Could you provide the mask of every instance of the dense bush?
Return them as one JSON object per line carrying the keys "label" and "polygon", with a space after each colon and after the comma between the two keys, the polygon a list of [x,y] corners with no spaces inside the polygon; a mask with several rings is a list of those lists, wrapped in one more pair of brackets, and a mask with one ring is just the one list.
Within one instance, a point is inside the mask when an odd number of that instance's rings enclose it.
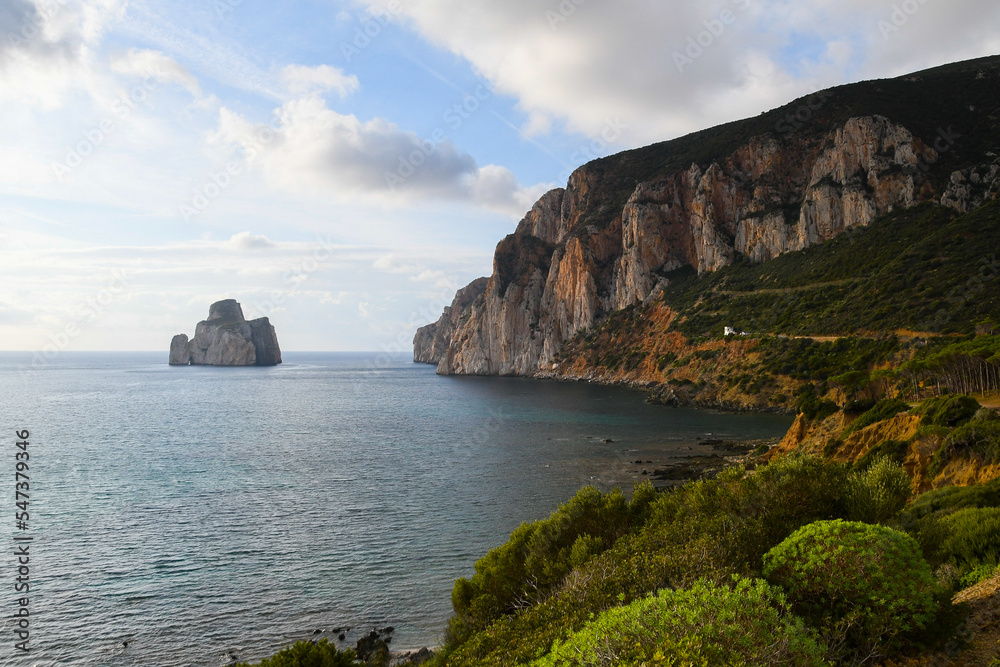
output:
{"label": "dense bush", "polygon": [[790,613],[783,595],[763,581],[734,577],[731,587],[700,580],[685,590],[662,590],[656,594],[605,612],[564,641],[555,643],[549,655],[532,663],[533,667],[648,665],[696,665],[713,666],[791,664],[805,666],[824,665],[823,650],[807,632],[801,620]]}
{"label": "dense bush", "polygon": [[900,647],[899,635],[926,626],[936,613],[935,584],[930,567],[921,554],[917,543],[907,534],[888,528],[861,523],[835,520],[817,522],[804,527],[765,555],[763,572],[769,581],[783,589],[796,612],[802,615],[811,626],[819,629],[828,642],[833,655],[849,660],[890,654]]}
{"label": "dense bush", "polygon": [[561,506],[547,519],[523,524],[514,531],[506,543],[492,550],[475,564],[475,575],[470,579],[462,578],[456,581],[451,595],[455,614],[449,626],[449,641],[460,642],[471,633],[488,625],[491,621],[543,600],[549,593],[570,571],[606,549],[645,516],[649,502],[656,496],[650,484],[638,487],[630,504],[618,489],[604,495],[592,487],[581,489],[573,499]]}
{"label": "dense bush", "polygon": [[946,531],[940,547],[940,553],[946,556],[947,560],[960,568],[963,573],[970,572],[978,568],[995,569],[1000,562],[1000,506],[986,508],[965,508],[943,517],[941,522]]}
{"label": "dense bush", "polygon": [[[356,660],[353,650],[340,651],[326,639],[322,639],[318,642],[300,641],[269,658],[259,663],[259,667],[354,667],[360,664]],[[233,667],[250,667],[249,663],[239,663]]]}
{"label": "dense bush", "polygon": [[921,425],[952,427],[957,426],[972,418],[980,408],[979,404],[973,397],[962,395],[947,395],[924,400],[915,410],[915,414],[921,415]]}
{"label": "dense bush", "polygon": [[1000,461],[1000,421],[974,418],[958,427],[947,436],[944,442],[934,455],[928,469],[929,474],[933,477],[940,473],[953,458],[974,459],[987,464]]}
{"label": "dense bush", "polygon": [[986,484],[966,487],[949,486],[924,493],[913,501],[900,516],[900,525],[918,541],[926,557],[934,567],[943,566],[951,571],[954,582],[969,586],[980,578],[991,575],[1000,557],[1000,528],[997,524],[997,516],[1000,511],[1000,478]]}
{"label": "dense bush", "polygon": [[870,449],[862,456],[855,461],[855,468],[859,470],[865,470],[871,466],[875,461],[881,458],[886,458],[894,462],[899,463],[903,462],[910,448],[907,442],[892,440],[885,440]]}
{"label": "dense bush", "polygon": [[892,356],[900,347],[897,338],[874,339],[847,337],[828,342],[818,342],[808,338],[764,337],[756,349],[761,355],[761,369],[774,374],[787,375],[795,379],[824,381],[831,380],[855,390],[869,380],[868,366],[884,361]]}
{"label": "dense bush", "polygon": [[957,486],[947,486],[924,493],[914,499],[903,514],[904,523],[912,523],[937,513],[944,513],[970,507],[1000,507],[1000,477],[982,485],[961,487]]}
{"label": "dense bush", "polygon": [[818,395],[815,386],[811,384],[806,384],[798,390],[795,405],[796,411],[809,419],[816,420],[822,420],[837,412],[839,408],[835,402],[825,399],[821,399]]}
{"label": "dense bush", "polygon": [[804,456],[788,457],[759,468],[752,476],[739,467],[724,471],[717,479],[697,482],[661,494],[648,506],[645,523],[572,571],[544,600],[496,619],[485,628],[462,637],[451,635],[443,649],[448,666],[518,665],[544,656],[555,642],[580,629],[605,610],[646,597],[660,589],[688,587],[701,577],[722,583],[734,574],[759,577],[762,556],[800,527],[817,520],[845,516],[843,496],[848,472],[847,466]]}
{"label": "dense bush", "polygon": [[974,419],[959,427],[952,432],[945,441],[943,446],[965,457],[974,458],[987,463],[993,463],[1000,459],[1000,421],[992,420],[978,420]]}
{"label": "dense bush", "polygon": [[903,401],[896,399],[884,399],[879,401],[855,420],[842,434],[841,437],[845,437],[851,433],[862,429],[870,425],[893,417],[899,413],[909,410],[909,404]]}
{"label": "dense bush", "polygon": [[895,517],[903,508],[911,493],[911,478],[902,466],[886,457],[877,459],[865,469],[852,472],[848,479],[846,501],[849,518],[868,523],[881,523]]}

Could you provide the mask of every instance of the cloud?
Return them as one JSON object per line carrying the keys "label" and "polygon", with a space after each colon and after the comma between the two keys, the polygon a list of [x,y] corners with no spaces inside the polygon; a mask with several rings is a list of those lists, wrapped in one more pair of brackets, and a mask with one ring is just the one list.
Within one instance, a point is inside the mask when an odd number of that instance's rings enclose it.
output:
{"label": "cloud", "polygon": [[201,96],[201,90],[197,80],[188,70],[171,58],[158,51],[139,49],[132,49],[126,53],[115,57],[111,60],[110,67],[113,72],[132,77],[152,78],[165,83],[174,83],[181,86],[190,92],[196,98]]}
{"label": "cloud", "polygon": [[334,91],[342,98],[358,90],[360,85],[356,76],[345,74],[342,70],[326,65],[311,67],[300,65],[288,65],[281,69],[280,74],[281,79],[293,97],[310,95],[310,94]]}
{"label": "cloud", "polygon": [[[469,3],[462,0],[416,0],[402,5],[411,26],[429,41],[467,59],[477,71],[494,83],[497,92],[515,97],[528,118],[523,130],[528,137],[549,130],[548,118],[561,120],[567,128],[595,138],[603,133],[609,120],[619,116],[629,128],[621,142],[629,146],[661,140],[768,109],[813,90],[864,78],[893,75],[946,62],[995,53],[1000,47],[1000,4],[966,0],[945,3],[911,0],[915,12],[885,39],[879,26],[904,4],[863,0],[738,0],[609,2],[510,0],[492,3]],[[365,0],[375,8],[382,0]]]}
{"label": "cloud", "polygon": [[28,56],[47,58],[71,58],[79,52],[83,41],[82,36],[79,32],[69,31],[64,32],[58,29],[57,14],[65,9],[54,3],[43,10],[30,0],[4,0],[0,5],[0,35],[4,36],[0,44],[0,63],[12,59],[23,59]]}
{"label": "cloud", "polygon": [[[489,253],[456,253],[447,248],[434,248],[343,245],[323,236],[300,240],[276,240],[243,231],[227,239],[191,239],[168,243],[152,241],[133,245],[99,245],[43,234],[12,230],[8,239],[0,239],[6,262],[0,264],[0,283],[9,287],[0,294],[0,335],[7,349],[40,350],[65,334],[68,324],[78,324],[78,335],[71,335],[66,349],[166,350],[174,333],[191,331],[195,322],[203,319],[210,303],[225,298],[237,298],[248,317],[269,316],[277,327],[284,349],[374,349],[399,339],[408,344],[414,327],[440,315],[439,298],[449,302],[454,289],[472,279],[489,261]],[[373,262],[391,252],[399,264],[430,268],[452,277],[448,284],[428,273],[411,280],[373,267]],[[248,258],[244,245],[267,249]],[[100,295],[113,285],[113,298],[105,303]],[[390,324],[394,327],[391,336],[379,330]],[[100,309],[89,305],[101,299]],[[81,312],[98,311],[81,318]]]}
{"label": "cloud", "polygon": [[244,250],[256,250],[273,248],[278,247],[264,235],[255,235],[248,231],[245,231],[234,235],[229,239],[228,244],[235,249]]}
{"label": "cloud", "polygon": [[209,140],[241,147],[246,162],[261,170],[269,184],[284,191],[342,198],[358,195],[378,195],[381,201],[402,205],[417,200],[437,199],[468,202],[514,215],[522,215],[547,186],[522,187],[508,169],[494,165],[480,168],[473,157],[442,137],[427,139],[380,118],[365,121],[330,110],[322,98],[311,96],[288,102],[277,110],[272,126],[256,125],[226,107],[220,111],[219,126]]}
{"label": "cloud", "polygon": [[99,86],[93,67],[94,51],[107,27],[122,14],[124,3],[120,0],[95,0],[80,3],[58,2],[30,2],[26,0],[3,0],[0,6],[0,101],[7,99],[39,106],[47,110],[60,107],[70,91],[82,89],[86,91]]}
{"label": "cloud", "polygon": [[541,184],[531,187],[522,187],[509,169],[496,165],[487,165],[477,170],[470,180],[471,198],[474,203],[495,210],[512,210],[516,213],[524,214],[547,191],[552,188],[552,184]]}

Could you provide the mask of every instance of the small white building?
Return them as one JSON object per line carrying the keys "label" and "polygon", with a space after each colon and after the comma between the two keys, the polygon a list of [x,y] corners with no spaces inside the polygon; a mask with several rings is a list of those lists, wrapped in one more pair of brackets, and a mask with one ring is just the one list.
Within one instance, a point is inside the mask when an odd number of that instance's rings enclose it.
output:
{"label": "small white building", "polygon": [[724,336],[737,335],[737,331],[731,327],[727,326],[725,327],[724,328]]}

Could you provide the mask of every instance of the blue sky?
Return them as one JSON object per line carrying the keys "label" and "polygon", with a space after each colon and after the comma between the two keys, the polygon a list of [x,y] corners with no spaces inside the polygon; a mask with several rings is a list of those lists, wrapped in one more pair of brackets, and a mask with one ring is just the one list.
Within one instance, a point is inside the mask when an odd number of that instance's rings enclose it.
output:
{"label": "blue sky", "polygon": [[260,0],[0,0],[0,350],[166,350],[172,334],[192,331],[213,300],[237,297],[249,317],[268,315],[287,350],[406,350],[416,327],[434,319],[459,286],[491,271],[492,249],[545,190],[564,185],[570,170],[590,159],[761,112],[818,89],[1000,52],[1000,6],[971,1],[611,0],[343,0],[272,2]]}

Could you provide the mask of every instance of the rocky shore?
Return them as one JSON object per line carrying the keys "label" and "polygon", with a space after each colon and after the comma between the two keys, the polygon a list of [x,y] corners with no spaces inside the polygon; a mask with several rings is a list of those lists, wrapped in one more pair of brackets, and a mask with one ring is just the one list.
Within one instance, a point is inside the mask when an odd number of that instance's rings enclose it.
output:
{"label": "rocky shore", "polygon": [[693,445],[687,446],[684,454],[664,457],[660,460],[635,460],[627,471],[635,482],[649,480],[657,488],[661,489],[679,485],[694,480],[715,478],[723,469],[741,464],[751,471],[755,468],[759,459],[779,443],[780,438],[769,439],[699,440]]}

